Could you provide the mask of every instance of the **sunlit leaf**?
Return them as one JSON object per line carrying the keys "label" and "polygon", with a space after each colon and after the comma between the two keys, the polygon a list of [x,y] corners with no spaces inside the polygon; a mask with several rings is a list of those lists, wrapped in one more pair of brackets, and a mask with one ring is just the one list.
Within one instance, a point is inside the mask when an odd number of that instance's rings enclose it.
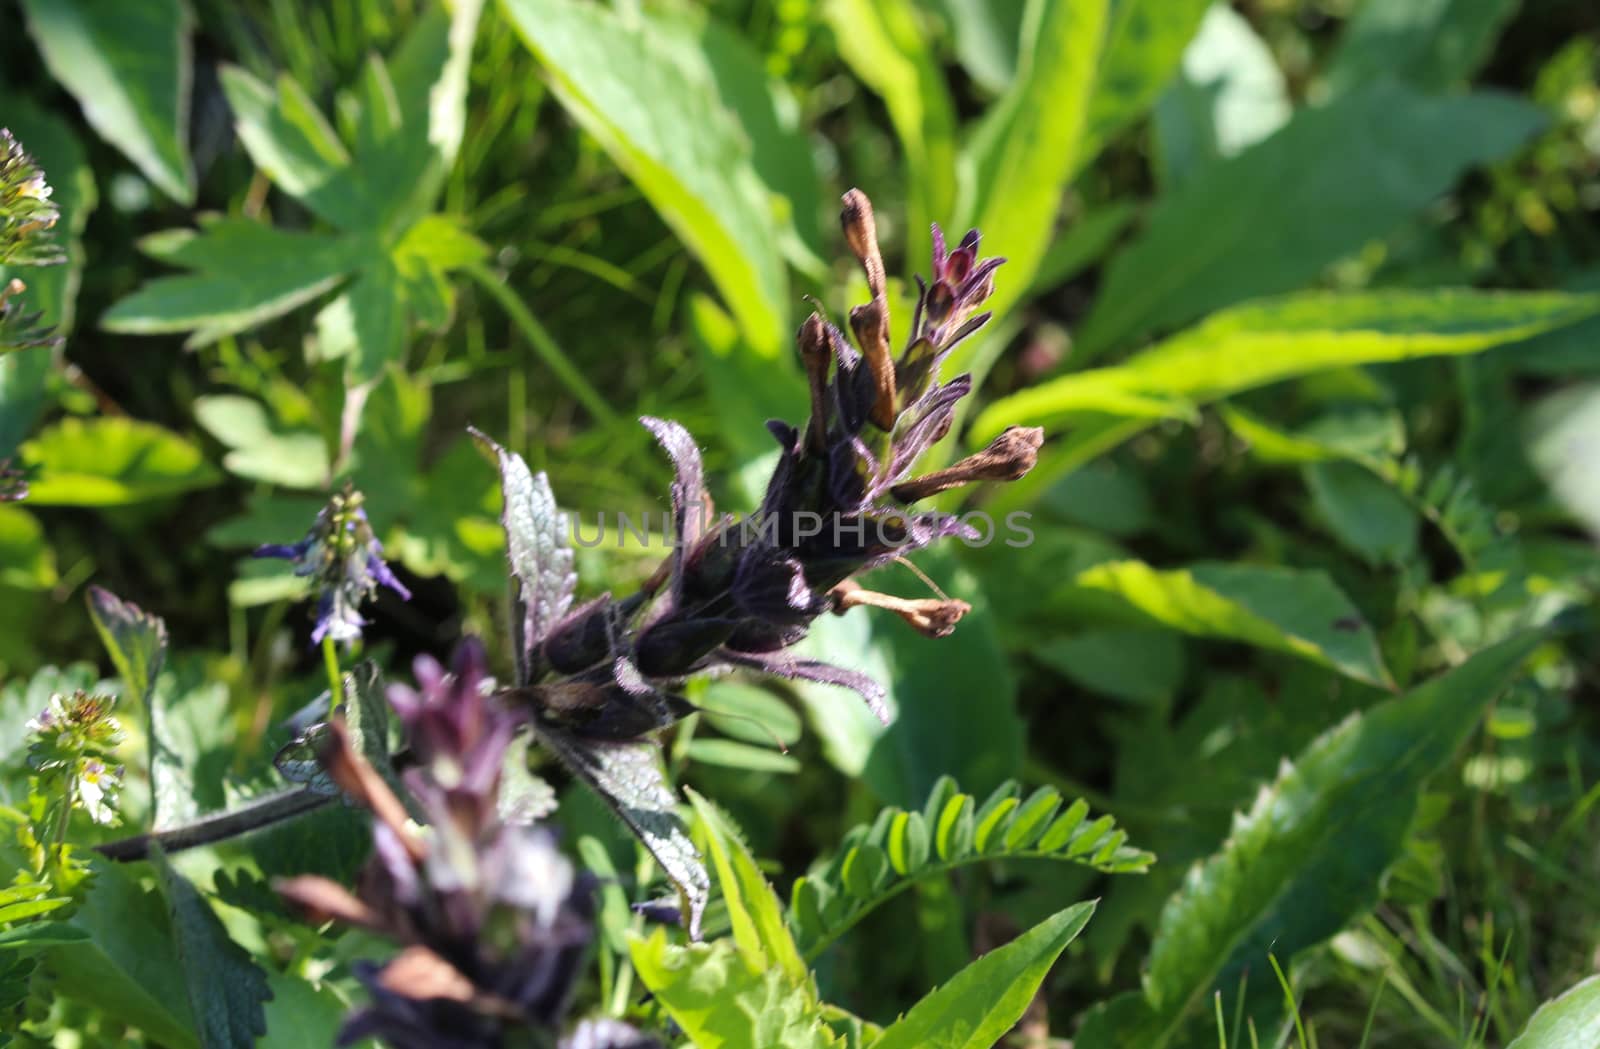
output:
{"label": "sunlit leaf", "polygon": [[1600,977],[1590,977],[1540,1006],[1521,1034],[1506,1049],[1586,1049],[1600,1043]]}
{"label": "sunlit leaf", "polygon": [[38,469],[37,479],[30,483],[29,502],[39,505],[112,506],[168,497],[216,484],[220,478],[195,445],[159,426],[127,418],[106,416],[87,419],[69,418],[42,432],[22,446],[23,462]]}
{"label": "sunlit leaf", "polygon": [[929,993],[873,1043],[873,1049],[991,1049],[1019,1021],[1059,955],[1085,926],[1096,908],[1093,902],[1083,902],[1056,913],[1008,943],[976,959],[943,986]]}
{"label": "sunlit leaf", "polygon": [[1196,636],[1236,640],[1295,655],[1332,668],[1365,683],[1387,688],[1392,682],[1381,660],[1374,634],[1355,607],[1324,573],[1269,566],[1204,563],[1165,572],[1138,561],[1119,561],[1096,566],[1078,575],[1070,586],[1083,591],[1113,595],[1156,623]]}
{"label": "sunlit leaf", "polygon": [[184,0],[145,0],[133,5],[109,5],[88,0],[24,0],[28,26],[50,71],[77,99],[90,126],[127,155],[153,183],[182,204],[194,203],[194,175],[188,153],[189,110],[192,70],[191,16]]}
{"label": "sunlit leaf", "polygon": [[[1111,1049],[1134,1045],[1154,1049],[1173,1044],[1199,1006],[1217,990],[1231,1003],[1248,970],[1247,1010],[1258,1031],[1272,1030],[1284,1007],[1276,982],[1259,978],[1269,952],[1287,966],[1297,953],[1330,937],[1376,902],[1384,873],[1400,856],[1413,822],[1422,785],[1450,759],[1476,727],[1485,707],[1507,686],[1541,637],[1525,634],[1484,651],[1406,695],[1354,715],[1313,742],[1240,817],[1219,852],[1190,870],[1180,891],[1166,903],[1148,961],[1143,992],[1129,992],[1093,1010],[1075,1040],[1080,1049]],[[1197,1029],[1209,1024],[1209,1016],[1196,1018]]]}
{"label": "sunlit leaf", "polygon": [[564,0],[503,0],[503,7],[549,74],[552,88],[574,119],[595,138],[659,211],[666,222],[707,269],[753,350],[775,358],[787,337],[788,293],[775,224],[736,121],[715,96],[694,86],[684,73],[653,47],[644,26],[597,6]]}
{"label": "sunlit leaf", "polygon": [[1186,323],[1209,311],[1249,298],[1291,291],[1315,279],[1329,264],[1387,233],[1452,186],[1467,168],[1505,155],[1542,127],[1544,115],[1519,99],[1486,93],[1440,98],[1422,96],[1395,83],[1380,83],[1321,107],[1300,110],[1279,132],[1236,156],[1207,167],[1156,203],[1142,234],[1110,265],[1093,310],[1077,333],[1074,360],[1088,360],[1158,330]]}

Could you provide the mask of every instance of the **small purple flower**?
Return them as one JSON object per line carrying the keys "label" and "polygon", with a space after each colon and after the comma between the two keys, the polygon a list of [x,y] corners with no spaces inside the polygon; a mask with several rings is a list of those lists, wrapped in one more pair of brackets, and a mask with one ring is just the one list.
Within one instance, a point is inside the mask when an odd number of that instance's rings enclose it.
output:
{"label": "small purple flower", "polygon": [[348,643],[359,639],[367,622],[360,614],[360,605],[373,597],[381,584],[408,601],[411,595],[384,561],[382,545],[375,536],[365,512],[361,493],[346,486],[345,491],[335,494],[319,512],[306,536],[294,544],[265,544],[254,550],[254,556],[287,559],[295,565],[295,575],[312,577],[317,596],[313,643],[321,643],[325,638]]}

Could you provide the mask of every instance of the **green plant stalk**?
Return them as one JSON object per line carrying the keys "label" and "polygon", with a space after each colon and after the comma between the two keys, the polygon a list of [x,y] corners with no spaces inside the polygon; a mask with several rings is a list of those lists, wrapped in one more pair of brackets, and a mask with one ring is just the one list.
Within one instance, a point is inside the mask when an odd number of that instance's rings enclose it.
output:
{"label": "green plant stalk", "polygon": [[342,706],[344,701],[343,688],[343,679],[335,642],[332,637],[325,635],[322,642],[325,669],[329,680],[330,690],[331,709],[337,709]]}
{"label": "green plant stalk", "polygon": [[509,289],[501,279],[481,263],[474,263],[462,267],[461,271],[471,278],[493,298],[547,366],[597,421],[608,424],[616,421],[616,416],[604,399],[584,378],[559,345],[516,294]]}

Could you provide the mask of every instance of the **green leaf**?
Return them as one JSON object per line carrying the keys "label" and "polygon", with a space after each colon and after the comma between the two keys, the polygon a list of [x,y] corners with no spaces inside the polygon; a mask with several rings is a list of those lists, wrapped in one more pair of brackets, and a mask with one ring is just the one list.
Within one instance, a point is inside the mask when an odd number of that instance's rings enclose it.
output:
{"label": "green leaf", "polygon": [[97,861],[86,897],[67,924],[83,935],[77,941],[50,948],[45,957],[55,993],[88,1006],[116,1022],[138,1028],[149,1039],[174,1049],[201,1049],[190,1007],[186,982],[163,899],[155,890],[142,888],[136,877],[121,865]]}
{"label": "green leaf", "polygon": [[991,94],[999,95],[1011,84],[1016,72],[1020,37],[1028,0],[941,0],[951,23],[953,42],[959,60],[969,75]]}
{"label": "green leaf", "polygon": [[193,348],[255,327],[286,313],[333,288],[378,249],[365,238],[280,230],[244,219],[217,219],[187,239],[174,239],[176,247],[164,247],[159,258],[194,271],[188,275],[156,278],[116,303],[100,320],[105,331],[134,334],[154,334],[193,331],[185,346]]}
{"label": "green leaf", "polygon": [[1153,622],[1196,636],[1236,640],[1294,655],[1331,668],[1357,680],[1380,687],[1392,687],[1392,680],[1383,664],[1374,633],[1348,599],[1324,573],[1272,566],[1200,562],[1185,569],[1161,570],[1139,561],[1120,561],[1094,566],[1077,575],[1070,586],[1079,590],[1113,595]]}
{"label": "green leaf", "polygon": [[1157,1049],[1173,1043],[1193,1009],[1219,990],[1229,1003],[1244,972],[1250,970],[1248,1015],[1260,1031],[1270,1030],[1284,1007],[1278,987],[1259,977],[1270,950],[1286,966],[1296,954],[1327,939],[1377,902],[1383,874],[1401,856],[1424,782],[1446,764],[1475,729],[1486,707],[1510,682],[1542,636],[1528,633],[1486,650],[1403,697],[1387,701],[1351,717],[1316,740],[1261,793],[1248,813],[1237,818],[1231,836],[1214,856],[1193,868],[1163,911],[1149,958],[1143,993],[1127,994],[1091,1011],[1075,1042],[1082,1049],[1105,1049],[1133,1045]]}
{"label": "green leaf", "polygon": [[1340,540],[1370,564],[1399,566],[1415,553],[1420,521],[1413,507],[1390,485],[1363,467],[1345,461],[1307,464],[1304,473],[1317,511]]}
{"label": "green leaf", "polygon": [[225,63],[219,67],[219,81],[234,116],[235,131],[255,165],[278,186],[328,222],[347,230],[369,229],[376,222],[351,179],[341,174],[348,168],[351,156],[315,103],[292,77],[280,75],[274,88],[240,67]]}
{"label": "green leaf", "polygon": [[256,1044],[257,1049],[305,1049],[333,1044],[347,1012],[346,1002],[328,985],[316,987],[300,978],[272,971],[267,976],[269,999],[265,1006],[266,1033]]}
{"label": "green leaf", "polygon": [[1063,423],[1087,403],[1099,413],[1076,416],[1081,425],[1028,478],[1012,487],[1009,499],[1021,501],[1093,455],[1109,449],[1149,425],[1149,419],[1136,415],[1121,419],[1107,414],[1113,396],[1179,398],[1202,403],[1323,370],[1440,355],[1468,354],[1519,341],[1600,313],[1600,296],[1449,291],[1384,291],[1349,294],[1308,293],[1231,308],[1113,367],[1096,368],[1054,379],[993,403],[973,423],[972,440],[987,441],[1008,425]]}
{"label": "green leaf", "polygon": [[1398,77],[1426,91],[1440,92],[1466,84],[1489,56],[1501,30],[1519,8],[1518,0],[1364,0],[1344,29],[1326,72],[1326,86],[1332,94],[1355,90],[1379,77]]}
{"label": "green leaf", "polygon": [[0,585],[32,590],[52,587],[58,579],[53,552],[46,540],[43,527],[34,516],[15,506],[0,505]]}
{"label": "green leaf", "polygon": [[158,883],[166,901],[177,958],[182,972],[202,1049],[254,1049],[256,1038],[267,1032],[263,1004],[272,997],[265,973],[228,934],[214,911],[189,880],[175,870],[158,846],[151,852]]}
{"label": "green leaf", "polygon": [[746,966],[756,973],[777,967],[797,986],[805,986],[809,974],[785,922],[781,904],[736,830],[716,807],[695,791],[686,789],[686,793],[700,821],[728,910],[735,944]]}
{"label": "green leaf", "polygon": [[167,644],[167,634],[164,621],[102,588],[92,585],[86,594],[91,618],[104,646],[125,686],[127,698],[136,703],[146,703],[154,689],[165,659]]}
{"label": "green leaf", "polygon": [[797,758],[771,749],[733,740],[697,738],[689,742],[685,754],[693,762],[753,772],[791,775],[800,772],[803,766]]}
{"label": "green leaf", "polygon": [[840,55],[858,78],[883,99],[901,146],[909,194],[907,220],[907,256],[920,259],[928,253],[930,222],[949,220],[956,198],[956,115],[941,65],[922,22],[924,15],[911,0],[831,0],[823,7]]}
{"label": "green leaf", "polygon": [[1167,630],[1131,629],[1089,630],[1072,636],[1050,638],[1031,651],[1034,657],[1080,687],[1134,703],[1160,705],[1173,698],[1182,681],[1184,670],[1183,640]]}
{"label": "green leaf", "polygon": [[1090,103],[1081,158],[1086,165],[1117,132],[1138,118],[1154,102],[1172,77],[1212,0],[1118,0],[1114,3]]}
{"label": "green leaf", "polygon": [[25,949],[79,943],[90,938],[82,929],[63,922],[34,922],[14,928],[0,931],[0,951]]}
{"label": "green leaf", "polygon": [[751,348],[767,358],[777,358],[787,337],[789,298],[776,225],[737,121],[715,96],[697,85],[652,44],[644,26],[592,5],[563,0],[504,0],[503,5],[522,37],[548,71],[552,89],[574,119],[601,144],[710,273]]}
{"label": "green leaf", "polygon": [[112,506],[168,497],[216,484],[221,478],[192,443],[156,425],[119,416],[103,416],[85,419],[67,418],[22,445],[22,462],[38,469],[38,478],[30,484],[29,502],[40,505]]}
{"label": "green leaf", "polygon": [[148,702],[148,738],[151,796],[150,822],[154,830],[180,825],[227,804],[223,781],[233,757],[234,727],[226,681],[213,679],[204,663],[192,658],[178,660],[170,673],[163,674]]}
{"label": "green leaf", "polygon": [[701,88],[714,94],[736,119],[748,142],[751,163],[769,195],[768,202],[784,242],[781,246],[797,267],[821,273],[822,263],[816,254],[822,247],[819,223],[821,192],[814,155],[799,101],[788,85],[768,73],[765,56],[745,33],[707,15],[700,5],[665,5],[644,12],[653,46],[672,49],[679,70]]}
{"label": "green leaf", "polygon": [[803,727],[800,717],[791,705],[767,689],[755,684],[734,679],[708,681],[703,692],[691,697],[705,722],[713,726],[724,735],[747,742],[771,747],[775,745],[792,746],[802,738]]}
{"label": "green leaf", "polygon": [[[269,416],[266,407],[252,398],[235,395],[212,395],[196,398],[193,411],[198,424],[229,449],[223,459],[223,467],[236,476],[293,488],[320,489],[328,483],[330,469],[326,445],[321,435],[314,430],[284,427]],[[274,540],[274,535],[252,536],[253,543]],[[301,519],[298,526],[303,530],[310,520],[309,515]]]}
{"label": "green leaf", "polygon": [[648,939],[635,936],[630,939],[630,955],[641,980],[697,1049],[827,1049],[838,1044],[822,1021],[822,1010],[809,983],[795,982],[781,966],[759,971],[750,968],[730,940],[680,947],[671,945],[660,929]]}
{"label": "green leaf", "polygon": [[1057,958],[1088,922],[1096,903],[1086,900],[1056,913],[1014,940],[981,956],[941,987],[926,996],[871,1044],[873,1049],[991,1049],[1022,1016]]}
{"label": "green leaf", "polygon": [[[988,113],[963,155],[960,213],[965,221],[957,225],[979,228],[990,251],[1010,260],[987,308],[1002,316],[1027,290],[1053,238],[1062,192],[1084,156],[1080,151],[1094,84],[1094,64],[1106,23],[1109,0],[1029,0],[1021,39],[1025,42],[1012,86]],[[952,374],[963,371],[976,352],[976,341],[957,348],[947,369]]]}
{"label": "green leaf", "polygon": [[195,196],[194,175],[187,150],[192,72],[191,17],[184,0],[152,0],[133,5],[109,5],[86,0],[24,0],[29,28],[50,71],[78,100],[87,121],[98,133],[128,156],[150,180],[179,203],[192,204]]}
{"label": "green leaf", "polygon": [[1291,118],[1293,107],[1285,78],[1267,44],[1256,33],[1247,20],[1225,4],[1212,4],[1201,23],[1199,32],[1185,50],[1179,74],[1162,94],[1152,114],[1160,182],[1168,189],[1179,185],[1209,164],[1232,156],[1270,136]]}
{"label": "green leaf", "polygon": [[1079,798],[1057,815],[1062,799],[1054,788],[1040,788],[1019,805],[1020,786],[1013,780],[1000,785],[980,809],[972,795],[961,793],[953,780],[944,777],[917,812],[892,807],[882,810],[873,825],[852,827],[831,859],[794,883],[790,908],[802,957],[813,960],[872,911],[910,886],[945,876],[951,870],[974,863],[1022,859],[1077,863],[1104,873],[1143,873],[1156,858],[1150,853],[1124,845],[1126,838],[1109,815],[1087,823],[1088,805]]}
{"label": "green leaf", "polygon": [[1142,234],[1109,265],[1096,305],[1076,335],[1074,360],[1089,360],[1155,330],[1181,325],[1208,311],[1249,298],[1286,292],[1317,278],[1326,266],[1386,234],[1451,187],[1466,169],[1508,154],[1544,125],[1543,113],[1518,99],[1486,93],[1440,99],[1420,95],[1397,84],[1382,83],[1322,107],[1301,110],[1281,131],[1236,156],[1211,165],[1156,203]]}
{"label": "green leaf", "polygon": [[1582,981],[1559,996],[1542,1004],[1530,1020],[1526,1029],[1506,1049],[1587,1049],[1600,1043],[1600,975]]}

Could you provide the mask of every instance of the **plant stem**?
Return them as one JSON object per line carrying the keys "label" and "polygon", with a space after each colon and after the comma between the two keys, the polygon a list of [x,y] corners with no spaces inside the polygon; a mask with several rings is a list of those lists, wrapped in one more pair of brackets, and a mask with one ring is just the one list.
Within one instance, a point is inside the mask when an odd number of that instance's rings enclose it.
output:
{"label": "plant stem", "polygon": [[516,294],[510,290],[499,276],[479,262],[462,267],[461,271],[478,283],[503,309],[513,324],[526,339],[536,353],[573,395],[598,422],[609,424],[615,421],[615,414],[603,398],[584,378],[559,345]]}
{"label": "plant stem", "polygon": [[96,846],[96,852],[114,861],[135,861],[147,858],[152,844],[159,844],[163,851],[171,853],[244,835],[316,810],[332,801],[335,797],[300,788],[266,796],[236,809],[203,817],[189,824],[122,839]]}
{"label": "plant stem", "polygon": [[337,710],[343,703],[343,680],[335,641],[330,636],[324,636],[322,644],[325,665],[330,687],[331,710]]}

